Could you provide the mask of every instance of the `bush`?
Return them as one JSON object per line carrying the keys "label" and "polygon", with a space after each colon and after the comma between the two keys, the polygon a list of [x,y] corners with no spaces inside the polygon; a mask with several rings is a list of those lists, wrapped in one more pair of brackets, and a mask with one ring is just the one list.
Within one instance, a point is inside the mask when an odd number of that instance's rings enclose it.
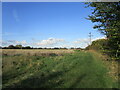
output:
{"label": "bush", "polygon": [[92,44],[87,47],[86,46],[86,50],[90,50],[91,49],[99,51],[105,51],[103,50],[107,49],[107,39],[98,39],[100,40],[93,41]]}

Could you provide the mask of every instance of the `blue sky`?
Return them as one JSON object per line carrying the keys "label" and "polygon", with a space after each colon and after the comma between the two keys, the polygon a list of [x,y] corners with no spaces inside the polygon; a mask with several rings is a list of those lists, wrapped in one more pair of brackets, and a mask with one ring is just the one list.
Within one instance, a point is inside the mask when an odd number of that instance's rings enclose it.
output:
{"label": "blue sky", "polygon": [[7,46],[11,44],[15,45],[17,44],[21,44],[24,46],[31,45],[29,46],[38,47],[82,47],[82,48],[87,46],[89,42],[88,35],[89,32],[92,32],[93,36],[93,40],[104,37],[96,30],[95,30],[92,28],[94,24],[90,21],[85,19],[87,16],[91,14],[91,8],[85,8],[86,5],[84,3],[80,2],[30,2],[5,2],[3,3],[2,4],[2,32],[3,46]]}

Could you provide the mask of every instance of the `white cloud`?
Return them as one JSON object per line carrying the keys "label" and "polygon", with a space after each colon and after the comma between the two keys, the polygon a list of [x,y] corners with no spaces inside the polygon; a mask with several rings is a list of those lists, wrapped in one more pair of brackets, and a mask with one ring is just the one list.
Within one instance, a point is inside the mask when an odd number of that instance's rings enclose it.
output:
{"label": "white cloud", "polygon": [[1,40],[0,41],[0,46],[3,46],[8,44],[8,42]]}
{"label": "white cloud", "polygon": [[26,40],[21,41],[13,40],[8,40],[7,42],[10,44],[16,45],[17,44],[26,45],[27,44]]}
{"label": "white cloud", "polygon": [[100,39],[106,39],[106,36],[102,36],[104,37],[98,37],[91,40],[94,41]]}
{"label": "white cloud", "polygon": [[[79,39],[73,42],[73,43],[77,44],[84,43],[89,43],[90,41],[90,39],[88,38],[81,38],[83,39]],[[93,38],[91,41],[94,41],[100,39],[105,39],[107,37],[104,36],[102,37]]]}
{"label": "white cloud", "polygon": [[89,43],[89,39],[87,38],[81,38],[83,39],[79,39],[73,42],[73,43],[77,44],[84,43]]}
{"label": "white cloud", "polygon": [[[83,48],[87,47],[90,43],[90,39],[88,38],[81,38],[83,39],[79,39],[73,42],[74,46],[75,47],[79,47]],[[91,41],[94,41],[100,39],[105,39],[107,37],[104,36],[102,37],[93,38]]]}
{"label": "white cloud", "polygon": [[24,40],[22,41],[16,41],[16,44],[26,45],[28,43]]}
{"label": "white cloud", "polygon": [[51,38],[46,39],[48,40],[43,40],[39,42],[33,43],[34,45],[41,46],[46,46],[58,44],[58,43],[66,41],[63,39]]}
{"label": "white cloud", "polygon": [[8,40],[7,42],[11,43],[15,43],[17,41],[15,40]]}
{"label": "white cloud", "polygon": [[36,46],[40,47],[38,46],[45,47],[55,47],[53,46],[58,45],[64,42],[66,40],[63,39],[53,38],[49,38],[45,40],[40,40],[42,41],[38,40],[31,40],[34,42],[30,43],[26,42],[26,40],[21,41],[13,40],[0,41],[0,44],[3,46],[14,45],[18,45],[19,44],[24,46],[25,45]]}
{"label": "white cloud", "polygon": [[[11,40],[3,41],[1,39],[0,44],[0,45],[4,46],[13,45],[22,44],[20,45],[26,46],[27,45],[35,47],[64,47],[69,48],[74,47],[75,48],[79,47],[83,48],[87,47],[90,43],[90,42],[89,38],[85,38],[79,39],[73,42],[68,42],[63,39],[55,38],[49,38],[45,40],[40,40],[42,41],[38,40],[32,39],[32,42],[28,43],[27,41],[26,43],[26,40],[19,41],[15,40]],[[102,39],[106,37],[96,37],[98,38],[93,38],[92,41],[94,41],[98,39]]]}

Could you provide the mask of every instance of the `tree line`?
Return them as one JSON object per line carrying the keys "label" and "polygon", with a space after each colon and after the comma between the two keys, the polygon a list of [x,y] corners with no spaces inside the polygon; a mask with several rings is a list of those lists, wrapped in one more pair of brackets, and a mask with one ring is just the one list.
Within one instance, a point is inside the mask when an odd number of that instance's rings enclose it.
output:
{"label": "tree line", "polygon": [[[0,47],[2,49],[67,49],[69,48],[63,47],[65,48],[59,47],[50,48],[44,47],[45,48],[41,47],[35,48],[36,47],[27,46],[17,45],[13,46],[15,45],[10,45],[6,47]],[[77,48],[71,47],[70,49],[78,49],[82,50],[82,48]]]}

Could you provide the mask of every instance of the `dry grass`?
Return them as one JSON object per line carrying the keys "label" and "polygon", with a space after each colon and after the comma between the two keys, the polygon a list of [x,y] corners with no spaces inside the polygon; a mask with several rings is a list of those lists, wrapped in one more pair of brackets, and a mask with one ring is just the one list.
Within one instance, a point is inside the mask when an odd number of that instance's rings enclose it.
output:
{"label": "dry grass", "polygon": [[7,56],[11,56],[22,55],[35,56],[48,56],[52,54],[55,55],[53,54],[60,56],[65,53],[72,53],[75,51],[71,50],[49,50],[43,49],[45,50],[41,49],[43,50],[37,49],[3,49],[2,51],[2,55]]}

